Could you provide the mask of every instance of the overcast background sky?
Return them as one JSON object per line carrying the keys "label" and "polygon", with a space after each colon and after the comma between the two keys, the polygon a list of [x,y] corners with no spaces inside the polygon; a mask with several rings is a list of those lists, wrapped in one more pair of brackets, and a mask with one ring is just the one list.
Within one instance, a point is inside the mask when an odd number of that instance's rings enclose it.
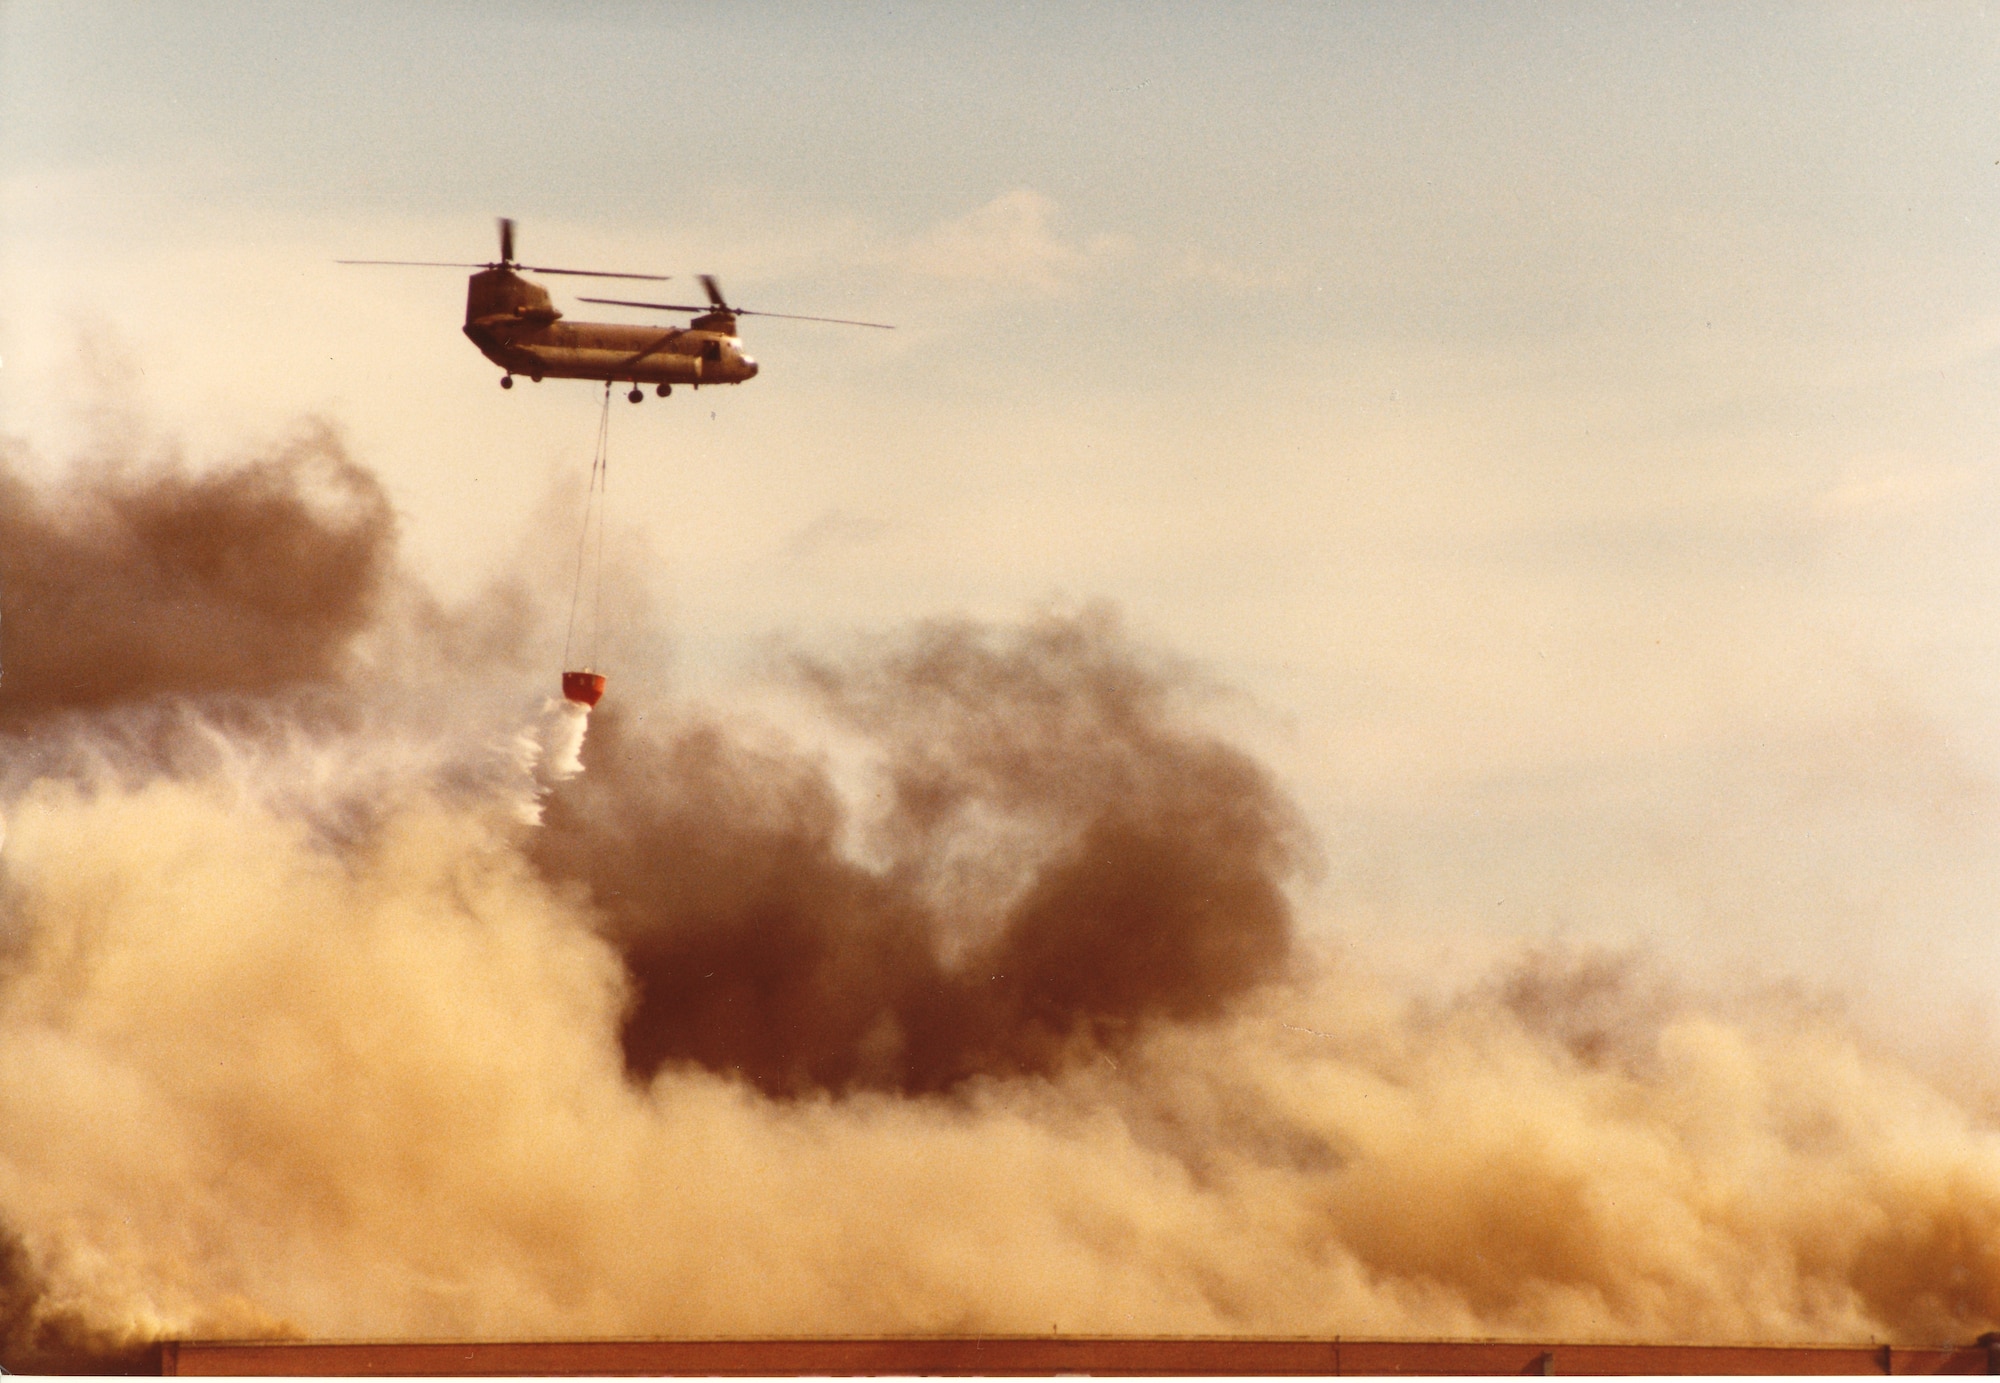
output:
{"label": "overcast background sky", "polygon": [[[674,637],[621,674],[720,693],[774,633],[819,642],[937,614],[1015,620],[1045,602],[1114,601],[1137,633],[1248,695],[1223,709],[1308,807],[1327,854],[1311,917],[1382,956],[1462,974],[1524,941],[1638,947],[1690,971],[1797,976],[1914,1009],[1976,1017],[2000,1009],[2000,256],[2000,14],[1988,5],[1236,5],[6,4],[0,14],[0,426],[44,477],[93,452],[176,447],[200,465],[251,453],[322,417],[388,485],[413,567],[448,594],[569,544],[548,497],[587,470],[598,400],[586,383],[495,388],[498,372],[461,337],[462,273],[338,266],[335,257],[484,260],[507,213],[526,262],[672,273],[714,272],[745,306],[897,322],[897,333],[746,320],[755,383],[615,408],[612,523],[645,558]],[[574,304],[581,280],[548,282],[571,316],[647,317]]]}

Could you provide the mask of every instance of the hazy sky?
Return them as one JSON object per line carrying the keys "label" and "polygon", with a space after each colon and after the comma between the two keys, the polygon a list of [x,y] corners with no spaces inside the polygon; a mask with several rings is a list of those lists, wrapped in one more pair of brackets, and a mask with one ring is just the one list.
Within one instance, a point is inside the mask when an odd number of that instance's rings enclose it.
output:
{"label": "hazy sky", "polygon": [[949,612],[1011,620],[1047,601],[1114,601],[1138,634],[1248,694],[1222,707],[1306,803],[1327,856],[1310,912],[1327,929],[1451,965],[1533,938],[1639,946],[1691,964],[1756,967],[1946,1004],[2000,1004],[2000,467],[2000,13],[1986,5],[98,5],[0,3],[0,426],[45,474],[104,448],[225,461],[323,417],[390,487],[410,562],[448,593],[570,541],[547,521],[550,488],[587,470],[597,404],[591,385],[556,381],[511,391],[460,334],[464,276],[448,270],[336,267],[335,257],[485,259],[505,213],[529,262],[719,276],[749,307],[896,321],[896,334],[746,321],[760,379],[613,413],[613,525],[641,549],[673,630],[672,661],[613,671],[720,687],[777,632],[815,642]]}

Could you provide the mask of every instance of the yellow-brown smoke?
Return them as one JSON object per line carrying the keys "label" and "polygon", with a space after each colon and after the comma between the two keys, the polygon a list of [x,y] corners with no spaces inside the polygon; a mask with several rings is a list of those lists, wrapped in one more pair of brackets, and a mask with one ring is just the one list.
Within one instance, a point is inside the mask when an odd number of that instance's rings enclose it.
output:
{"label": "yellow-brown smoke", "polygon": [[[0,719],[0,1358],[9,1368],[97,1359],[159,1334],[465,1336],[1044,1331],[1960,1341],[2000,1323],[2000,1135],[1909,1070],[1798,1005],[1725,1011],[1601,963],[1538,955],[1447,1005],[1391,994],[1361,965],[1301,945],[1286,900],[1308,848],[1294,814],[1257,764],[1201,727],[1176,672],[1133,649],[1102,613],[996,630],[946,623],[788,673],[866,753],[874,797],[774,732],[664,704],[597,720],[575,778],[536,763],[562,746],[526,679],[508,701],[509,649],[402,592],[374,484],[327,443],[220,477],[119,476],[61,506],[9,479]],[[248,637],[273,597],[228,575],[251,561],[273,582],[303,562],[324,605],[252,655],[199,643]],[[369,649],[450,646],[413,664],[463,683],[415,697]],[[142,671],[74,670],[89,696],[59,690],[75,659],[109,655]],[[175,544],[135,536],[132,515],[176,514]],[[104,607],[78,628],[36,611]],[[64,589],[60,554],[97,593]]]}

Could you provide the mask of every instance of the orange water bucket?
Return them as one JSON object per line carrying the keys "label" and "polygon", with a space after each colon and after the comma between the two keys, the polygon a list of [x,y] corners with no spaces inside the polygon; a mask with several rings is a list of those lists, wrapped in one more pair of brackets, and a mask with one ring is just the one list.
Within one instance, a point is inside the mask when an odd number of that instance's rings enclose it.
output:
{"label": "orange water bucket", "polygon": [[593,708],[602,697],[606,680],[603,675],[587,670],[564,671],[562,678],[562,688],[565,699]]}

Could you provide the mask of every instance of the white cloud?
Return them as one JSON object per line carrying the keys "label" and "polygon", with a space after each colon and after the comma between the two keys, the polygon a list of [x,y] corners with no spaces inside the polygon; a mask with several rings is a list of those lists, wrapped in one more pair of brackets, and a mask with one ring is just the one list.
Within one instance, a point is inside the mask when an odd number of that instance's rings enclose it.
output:
{"label": "white cloud", "polygon": [[916,238],[907,249],[906,260],[913,272],[930,277],[976,284],[1016,284],[1043,292],[1055,292],[1081,272],[1126,248],[1123,238],[1103,233],[1080,242],[1063,238],[1053,226],[1058,210],[1054,200],[1033,189],[1021,188],[1006,193],[960,217],[939,224]]}
{"label": "white cloud", "polygon": [[1821,515],[1829,518],[1882,517],[1916,513],[1959,498],[1978,484],[1978,475],[1970,466],[1927,463],[1907,458],[1886,457],[1850,466],[1837,484],[1818,498],[1816,508]]}

